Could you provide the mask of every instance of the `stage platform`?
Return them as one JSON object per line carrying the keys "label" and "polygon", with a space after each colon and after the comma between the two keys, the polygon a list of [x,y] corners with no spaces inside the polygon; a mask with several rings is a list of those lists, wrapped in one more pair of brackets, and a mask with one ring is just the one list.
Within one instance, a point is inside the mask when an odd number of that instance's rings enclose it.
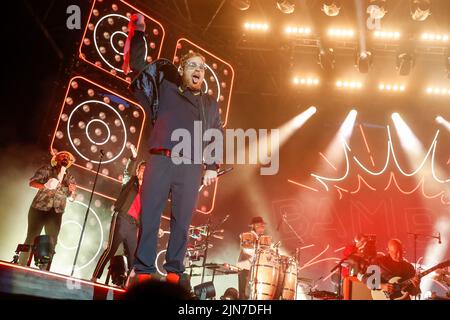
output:
{"label": "stage platform", "polygon": [[120,299],[126,291],[120,288],[108,286],[70,277],[68,276],[17,265],[9,263],[4,261],[0,261],[0,294],[3,298],[10,299],[49,299],[72,300],[111,300]]}

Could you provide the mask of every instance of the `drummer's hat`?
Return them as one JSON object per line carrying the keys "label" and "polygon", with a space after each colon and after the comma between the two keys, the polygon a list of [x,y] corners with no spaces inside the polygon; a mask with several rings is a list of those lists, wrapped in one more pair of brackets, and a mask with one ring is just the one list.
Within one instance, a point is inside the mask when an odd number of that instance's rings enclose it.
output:
{"label": "drummer's hat", "polygon": [[249,226],[251,227],[256,224],[261,224],[261,223],[265,225],[266,224],[261,216],[255,216],[257,217],[253,217]]}

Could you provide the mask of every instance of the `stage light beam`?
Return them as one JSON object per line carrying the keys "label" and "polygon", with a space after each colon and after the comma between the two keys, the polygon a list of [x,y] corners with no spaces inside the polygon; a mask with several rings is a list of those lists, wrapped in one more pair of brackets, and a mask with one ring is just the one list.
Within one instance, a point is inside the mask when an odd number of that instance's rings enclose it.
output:
{"label": "stage light beam", "polygon": [[435,119],[437,123],[443,126],[449,131],[450,131],[450,122],[445,119],[441,116],[437,116]]}

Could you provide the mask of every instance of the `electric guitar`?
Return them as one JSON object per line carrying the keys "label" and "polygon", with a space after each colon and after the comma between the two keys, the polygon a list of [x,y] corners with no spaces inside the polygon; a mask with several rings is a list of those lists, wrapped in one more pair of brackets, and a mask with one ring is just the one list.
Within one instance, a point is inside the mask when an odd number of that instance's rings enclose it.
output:
{"label": "electric guitar", "polygon": [[[408,286],[412,284],[412,278],[403,281],[401,277],[393,277],[387,282],[394,285],[394,292],[390,293],[386,292],[382,290],[372,290],[371,293],[373,300],[403,300],[409,297],[409,292],[405,290]],[[450,260],[445,260],[447,261],[442,262],[431,268],[422,272],[417,275],[419,279],[438,269],[443,268],[450,266]]]}

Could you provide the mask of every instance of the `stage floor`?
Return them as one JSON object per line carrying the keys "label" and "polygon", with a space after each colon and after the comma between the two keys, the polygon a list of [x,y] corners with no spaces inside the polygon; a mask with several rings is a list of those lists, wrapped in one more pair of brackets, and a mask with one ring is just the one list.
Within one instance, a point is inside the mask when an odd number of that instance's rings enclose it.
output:
{"label": "stage floor", "polygon": [[4,261],[0,261],[0,293],[3,297],[11,299],[51,299],[74,300],[112,300],[119,299],[126,291],[122,289],[105,285],[74,278],[64,275],[27,267],[24,267]]}

